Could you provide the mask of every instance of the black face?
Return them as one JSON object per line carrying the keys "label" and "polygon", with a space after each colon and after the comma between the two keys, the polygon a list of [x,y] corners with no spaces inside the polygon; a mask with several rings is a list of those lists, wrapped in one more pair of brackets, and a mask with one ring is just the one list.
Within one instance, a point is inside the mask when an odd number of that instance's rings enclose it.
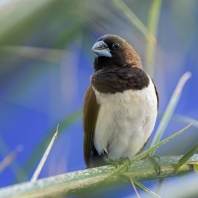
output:
{"label": "black face", "polygon": [[149,80],[148,76],[145,73],[141,68],[141,63],[140,59],[138,55],[132,47],[123,39],[117,36],[113,35],[105,35],[97,40],[92,49],[96,55],[94,64],[95,72],[91,78],[91,83],[94,87],[98,91],[102,93],[109,93],[113,94],[118,92],[122,92],[131,89],[136,90],[140,90],[145,87],[148,86]]}
{"label": "black face", "polygon": [[120,37],[115,35],[106,35],[99,38],[94,45],[92,49],[96,55],[96,57],[94,65],[95,71],[96,71],[103,68],[110,67],[122,66],[126,65],[125,59],[126,53],[125,55],[126,45],[130,45],[126,43],[126,41]]}
{"label": "black face", "polygon": [[115,67],[127,67],[125,66],[132,67],[137,67],[142,68],[141,61],[139,56],[130,44],[129,44],[122,38],[118,36],[109,34],[101,37],[97,40],[92,49],[92,50],[96,55],[96,57],[94,63],[94,67],[95,71],[97,71],[104,68]]}

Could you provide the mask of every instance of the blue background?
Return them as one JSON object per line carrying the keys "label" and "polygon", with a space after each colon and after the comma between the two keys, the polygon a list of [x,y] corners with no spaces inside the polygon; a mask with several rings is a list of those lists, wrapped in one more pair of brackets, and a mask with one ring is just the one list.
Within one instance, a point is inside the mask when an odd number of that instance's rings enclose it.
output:
{"label": "blue background", "polygon": [[[55,131],[57,124],[60,124],[58,137],[43,168],[39,178],[51,176],[68,172],[84,169],[85,165],[83,159],[83,136],[81,111],[85,92],[90,83],[89,79],[93,72],[93,65],[94,55],[90,50],[98,37],[109,33],[118,35],[124,38],[137,50],[145,66],[146,39],[115,6],[113,1],[106,1],[102,0],[96,1],[85,0],[81,1],[50,1],[46,2],[32,1],[17,2],[6,1],[0,4],[0,21],[1,25],[0,38],[0,162],[20,145],[24,148],[10,164],[0,174],[0,187],[2,187],[29,180],[37,166]],[[198,2],[194,0],[188,1],[176,1],[163,1],[161,7],[158,26],[156,53],[153,77],[159,92],[160,100],[159,113],[164,112],[179,79],[185,72],[190,71],[192,76],[184,87],[180,100],[175,110],[175,114],[179,114],[197,120],[198,116],[198,43],[197,39],[198,31]],[[192,127],[183,134],[157,150],[156,154],[163,155],[176,155],[183,154],[197,142],[198,136],[197,127]],[[147,26],[148,14],[152,1],[135,0],[131,1],[124,1],[143,23]],[[133,193],[129,184],[112,190],[103,190],[99,196],[125,197]],[[176,132],[187,124],[172,118],[162,138],[164,138]],[[157,182],[145,182],[144,184],[150,186]],[[155,132],[159,122],[159,118],[156,123]],[[112,191],[116,192],[114,196]]]}

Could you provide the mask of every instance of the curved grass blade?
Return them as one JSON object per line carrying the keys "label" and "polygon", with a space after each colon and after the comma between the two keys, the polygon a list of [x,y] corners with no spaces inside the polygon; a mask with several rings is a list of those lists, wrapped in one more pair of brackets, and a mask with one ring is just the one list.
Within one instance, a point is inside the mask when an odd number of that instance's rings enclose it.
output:
{"label": "curved grass blade", "polygon": [[[129,178],[135,192],[137,197],[140,198],[140,197],[136,188],[135,183],[134,185],[135,181],[134,182],[132,178]],[[145,186],[145,188],[146,188],[146,187]]]}
{"label": "curved grass blade", "polygon": [[180,167],[184,164],[197,152],[198,148],[198,143],[190,149],[178,162],[176,165],[176,173],[178,171],[179,167]]}
{"label": "curved grass blade", "polygon": [[[43,137],[35,148],[29,156],[30,156],[27,160],[24,166],[23,166],[25,171],[28,173],[30,173],[35,166],[41,156],[42,150],[44,153],[44,151],[51,139],[52,135],[53,135],[55,130],[56,130],[56,126],[54,126],[54,127],[47,132],[46,131],[46,136]],[[82,115],[82,111],[80,110],[77,111],[71,114],[67,117],[62,119],[59,123],[60,127],[59,128],[59,137],[62,133],[66,132],[66,129],[73,124],[79,120],[81,120],[80,119]],[[20,172],[19,173],[20,175]],[[26,179],[27,181],[27,178]]]}
{"label": "curved grass blade", "polygon": [[[157,33],[159,17],[161,5],[162,0],[153,0],[153,2],[151,8],[149,12],[148,23],[148,30],[149,34],[153,35],[156,39],[157,37]],[[146,48],[145,61],[145,68],[148,74],[153,77],[154,73],[154,64],[156,48],[156,43],[152,43],[147,40]]]}
{"label": "curved grass blade", "polygon": [[133,179],[133,181],[135,184],[137,186],[144,191],[150,195],[155,198],[160,198],[160,196],[159,196],[155,193],[149,189],[147,188],[143,185],[137,181]]}
{"label": "curved grass blade", "polygon": [[35,182],[37,179],[42,169],[47,158],[54,143],[54,142],[57,137],[58,133],[58,130],[59,124],[56,129],[56,131],[51,141],[44,154],[40,162],[33,175],[30,181],[33,182]]}
{"label": "curved grass blade", "polygon": [[[180,98],[183,87],[188,79],[191,77],[191,73],[189,72],[185,72],[187,73],[183,74],[178,83],[172,95],[168,105],[160,123],[153,140],[150,147],[154,147],[152,146],[159,142],[165,130],[167,125],[170,120],[176,106]],[[152,155],[154,154],[155,150],[153,150]]]}
{"label": "curved grass blade", "polygon": [[147,28],[139,19],[130,9],[123,1],[113,0],[113,1],[115,5],[128,19],[141,33],[145,36],[150,43],[155,44],[156,42],[156,41],[155,37],[151,34],[150,33]]}

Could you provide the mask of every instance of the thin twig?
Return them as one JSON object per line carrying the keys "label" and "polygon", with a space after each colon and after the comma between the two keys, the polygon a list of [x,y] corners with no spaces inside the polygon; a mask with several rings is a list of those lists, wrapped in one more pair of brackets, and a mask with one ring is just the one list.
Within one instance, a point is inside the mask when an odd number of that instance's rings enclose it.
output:
{"label": "thin twig", "polygon": [[[69,173],[46,178],[38,180],[34,182],[28,182],[10,186],[0,189],[0,195],[5,198],[10,198],[8,197],[17,198],[27,198],[44,197],[53,198],[61,196],[63,197],[71,195],[79,195],[95,190],[94,187],[98,185],[101,180],[108,177],[114,168],[113,166],[109,165],[110,166],[105,166],[87,169]],[[157,174],[153,166],[149,161],[141,160],[132,165],[128,167],[128,171],[122,172],[122,176],[124,174],[128,176],[133,178],[133,180],[140,181],[170,177],[174,176],[178,174],[186,173],[189,171],[193,171],[192,163],[198,163],[198,154],[195,154],[186,164],[182,165],[178,172],[175,172],[174,164],[177,164],[179,160],[183,156],[163,156],[159,162],[161,169],[161,173]],[[105,185],[106,189],[109,185],[120,185],[125,183],[129,183],[129,180],[123,179],[120,175],[116,175]]]}

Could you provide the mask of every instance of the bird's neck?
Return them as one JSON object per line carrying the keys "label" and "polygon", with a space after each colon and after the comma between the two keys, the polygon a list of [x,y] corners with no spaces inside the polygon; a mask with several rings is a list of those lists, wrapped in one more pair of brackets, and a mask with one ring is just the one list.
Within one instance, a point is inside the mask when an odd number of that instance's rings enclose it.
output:
{"label": "bird's neck", "polygon": [[105,68],[109,67],[107,68],[114,67],[133,67],[131,68],[137,67],[141,69],[142,69],[142,64],[140,59],[138,58],[140,57],[136,57],[132,59],[132,58],[128,60],[126,59],[121,61],[121,60],[116,61],[115,59],[113,62],[112,58],[106,57],[96,57],[94,61],[94,70],[95,72],[101,69]]}
{"label": "bird's neck", "polygon": [[111,58],[107,57],[96,57],[94,61],[94,68],[95,72],[99,70],[104,68],[113,66],[113,63]]}

